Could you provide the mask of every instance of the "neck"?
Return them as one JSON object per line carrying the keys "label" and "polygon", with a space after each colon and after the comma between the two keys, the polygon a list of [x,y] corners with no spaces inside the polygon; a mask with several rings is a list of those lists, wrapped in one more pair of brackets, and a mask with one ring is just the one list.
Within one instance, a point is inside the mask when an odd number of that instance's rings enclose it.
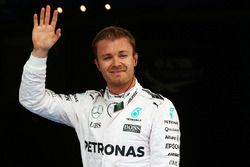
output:
{"label": "neck", "polygon": [[127,84],[120,86],[114,86],[108,85],[109,91],[113,94],[118,95],[126,92],[130,89],[135,86],[136,80],[134,76]]}

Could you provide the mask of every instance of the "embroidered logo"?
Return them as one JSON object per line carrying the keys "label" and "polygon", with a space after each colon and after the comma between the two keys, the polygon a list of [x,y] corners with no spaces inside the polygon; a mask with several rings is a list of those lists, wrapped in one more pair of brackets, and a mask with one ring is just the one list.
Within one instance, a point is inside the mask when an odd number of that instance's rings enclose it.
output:
{"label": "embroidered logo", "polygon": [[137,118],[139,116],[140,112],[142,109],[143,108],[137,107],[131,112],[131,117],[133,118]]}
{"label": "embroidered logo", "polygon": [[99,105],[98,106],[94,106],[91,112],[92,117],[96,119],[100,117],[99,116],[103,113],[103,106]]}
{"label": "embroidered logo", "polygon": [[174,110],[175,110],[172,106],[169,110],[170,119],[173,119],[174,115]]}
{"label": "embroidered logo", "polygon": [[141,131],[141,126],[139,125],[125,124],[124,123],[123,131],[136,133],[140,133]]}

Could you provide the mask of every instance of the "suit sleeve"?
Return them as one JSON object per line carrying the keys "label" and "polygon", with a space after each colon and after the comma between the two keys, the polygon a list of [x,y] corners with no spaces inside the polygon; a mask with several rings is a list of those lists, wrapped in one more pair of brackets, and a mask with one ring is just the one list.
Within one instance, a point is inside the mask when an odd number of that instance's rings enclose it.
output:
{"label": "suit sleeve", "polygon": [[75,111],[75,107],[77,104],[79,95],[67,95],[55,94],[52,90],[45,89],[46,67],[46,58],[37,58],[31,55],[29,59],[24,66],[23,71],[22,78],[19,90],[19,102],[28,110],[47,119],[73,127],[75,126],[77,121],[78,121],[76,112]]}
{"label": "suit sleeve", "polygon": [[151,167],[179,167],[180,155],[180,137],[179,120],[177,112],[173,104],[168,99],[164,99],[164,100],[157,108],[153,118],[152,129],[150,137],[150,155]]}

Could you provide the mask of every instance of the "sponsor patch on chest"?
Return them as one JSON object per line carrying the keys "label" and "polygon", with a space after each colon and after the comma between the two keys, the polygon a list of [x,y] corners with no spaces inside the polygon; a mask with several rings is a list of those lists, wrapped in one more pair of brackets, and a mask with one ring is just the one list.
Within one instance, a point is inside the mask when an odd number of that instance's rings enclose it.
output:
{"label": "sponsor patch on chest", "polygon": [[141,131],[141,126],[139,125],[128,124],[124,124],[123,129],[123,131],[128,132],[136,133],[140,133]]}

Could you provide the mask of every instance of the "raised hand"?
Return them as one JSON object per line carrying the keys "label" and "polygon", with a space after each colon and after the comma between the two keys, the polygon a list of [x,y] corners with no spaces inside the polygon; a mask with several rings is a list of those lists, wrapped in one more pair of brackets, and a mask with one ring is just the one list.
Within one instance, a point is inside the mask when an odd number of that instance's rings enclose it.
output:
{"label": "raised hand", "polygon": [[40,19],[38,24],[38,18],[37,14],[34,14],[34,25],[32,33],[32,37],[33,47],[32,55],[38,57],[47,57],[49,49],[55,44],[60,37],[61,35],[61,30],[59,27],[55,32],[58,15],[58,11],[56,10],[54,10],[53,15],[51,22],[50,21],[50,14],[51,10],[49,5],[47,5],[46,8],[41,8],[40,15]]}

